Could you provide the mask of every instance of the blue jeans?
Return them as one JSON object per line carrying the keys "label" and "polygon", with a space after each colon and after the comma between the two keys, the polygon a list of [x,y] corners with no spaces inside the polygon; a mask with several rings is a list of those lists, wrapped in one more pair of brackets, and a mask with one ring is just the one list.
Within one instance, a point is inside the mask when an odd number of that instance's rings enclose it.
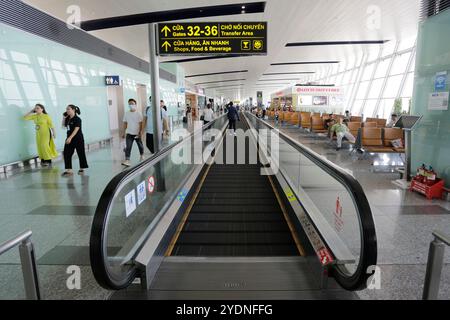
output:
{"label": "blue jeans", "polygon": [[144,146],[140,136],[127,134],[126,137],[126,147],[125,152],[126,160],[130,160],[131,154],[132,149],[134,141],[137,143],[139,150],[141,156],[144,155]]}

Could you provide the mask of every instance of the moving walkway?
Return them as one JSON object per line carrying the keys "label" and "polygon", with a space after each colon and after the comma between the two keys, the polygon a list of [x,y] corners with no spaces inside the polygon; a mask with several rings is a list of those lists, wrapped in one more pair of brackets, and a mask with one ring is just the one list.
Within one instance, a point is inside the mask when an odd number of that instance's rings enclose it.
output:
{"label": "moving walkway", "polygon": [[139,165],[115,177],[106,188],[99,202],[92,227],[90,248],[91,264],[94,275],[100,285],[115,292],[111,299],[352,299],[357,297],[353,292],[366,287],[377,261],[377,245],[374,223],[369,204],[359,183],[348,173],[249,113],[245,113],[241,118],[237,137],[228,131],[226,117],[221,117],[194,133],[181,137],[180,141]]}

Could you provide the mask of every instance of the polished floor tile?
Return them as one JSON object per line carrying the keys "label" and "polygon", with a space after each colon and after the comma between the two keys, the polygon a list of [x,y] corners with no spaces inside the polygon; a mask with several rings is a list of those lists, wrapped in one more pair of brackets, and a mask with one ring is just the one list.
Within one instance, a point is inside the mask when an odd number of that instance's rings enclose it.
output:
{"label": "polished floor tile", "polygon": [[96,207],[90,206],[42,206],[35,209],[28,213],[30,215],[57,215],[78,216],[93,216],[95,213]]}

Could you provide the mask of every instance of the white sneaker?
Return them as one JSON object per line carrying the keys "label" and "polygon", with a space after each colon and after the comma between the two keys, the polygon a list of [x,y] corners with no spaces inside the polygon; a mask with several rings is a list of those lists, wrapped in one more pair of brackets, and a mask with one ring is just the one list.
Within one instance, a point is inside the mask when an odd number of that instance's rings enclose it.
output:
{"label": "white sneaker", "polygon": [[145,156],[143,154],[140,158],[140,162],[143,162],[145,160]]}
{"label": "white sneaker", "polygon": [[125,160],[127,161],[122,162],[122,165],[128,167],[132,166],[131,165],[130,161],[129,160]]}

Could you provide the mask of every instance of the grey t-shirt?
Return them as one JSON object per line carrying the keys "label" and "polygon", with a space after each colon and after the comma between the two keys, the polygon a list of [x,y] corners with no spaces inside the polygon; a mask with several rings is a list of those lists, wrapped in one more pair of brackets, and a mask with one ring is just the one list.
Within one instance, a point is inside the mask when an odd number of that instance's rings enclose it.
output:
{"label": "grey t-shirt", "polygon": [[143,121],[143,117],[141,113],[137,111],[135,112],[130,112],[130,111],[125,113],[123,121],[124,123],[126,122],[127,123],[127,127],[126,134],[133,135],[139,135],[141,126],[140,125]]}

